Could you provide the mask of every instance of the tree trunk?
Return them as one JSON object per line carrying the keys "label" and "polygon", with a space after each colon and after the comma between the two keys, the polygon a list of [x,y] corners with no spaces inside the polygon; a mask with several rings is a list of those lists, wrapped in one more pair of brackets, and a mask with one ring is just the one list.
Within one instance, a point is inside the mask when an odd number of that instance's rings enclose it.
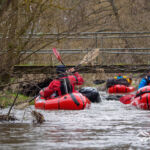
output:
{"label": "tree trunk", "polygon": [[3,59],[3,63],[0,69],[0,81],[1,83],[5,82],[3,83],[8,83],[10,80],[11,73],[13,69],[13,67],[16,61],[16,53],[13,52],[16,51],[17,47],[16,31],[17,27],[18,17],[18,0],[12,0],[11,3],[10,8],[11,6],[11,13],[9,15],[9,26],[10,24],[8,31],[5,32],[8,32],[8,38],[5,37],[6,44],[7,45],[3,46],[3,49],[7,48],[6,49],[6,54],[4,54],[5,57]]}

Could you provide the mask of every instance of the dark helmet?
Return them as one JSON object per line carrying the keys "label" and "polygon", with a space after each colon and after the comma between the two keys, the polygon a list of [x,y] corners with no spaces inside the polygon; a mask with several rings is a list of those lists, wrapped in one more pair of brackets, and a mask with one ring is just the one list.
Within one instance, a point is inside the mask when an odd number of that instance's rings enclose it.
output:
{"label": "dark helmet", "polygon": [[60,74],[66,72],[66,67],[63,65],[58,65],[56,68],[57,75],[58,74]]}

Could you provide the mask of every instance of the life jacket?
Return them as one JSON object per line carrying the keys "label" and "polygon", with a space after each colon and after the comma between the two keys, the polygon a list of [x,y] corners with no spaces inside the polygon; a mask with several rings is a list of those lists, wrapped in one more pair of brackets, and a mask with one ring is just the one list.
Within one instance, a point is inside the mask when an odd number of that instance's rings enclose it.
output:
{"label": "life jacket", "polygon": [[58,91],[56,91],[56,96],[61,96],[65,94],[75,92],[76,90],[75,89],[75,85],[80,85],[79,80],[78,82],[78,77],[77,77],[74,75],[69,75],[71,76],[66,76],[59,79],[60,83],[60,87]]}
{"label": "life jacket", "polygon": [[60,84],[61,82],[60,89],[61,94],[60,92],[59,94],[59,91],[56,91],[56,95],[59,96],[60,95],[64,95],[68,93],[72,93],[73,88],[68,78],[69,77],[65,77],[65,78],[60,79]]}
{"label": "life jacket", "polygon": [[114,79],[122,79],[124,77],[122,76],[115,76]]}
{"label": "life jacket", "polygon": [[149,86],[145,86],[141,88],[136,92],[136,96],[135,97],[141,96],[141,95],[146,93],[150,93],[150,86],[148,85]]}
{"label": "life jacket", "polygon": [[127,79],[127,76],[115,76],[114,79],[119,79],[123,78]]}
{"label": "life jacket", "polygon": [[[54,83],[51,85],[49,86],[51,86],[49,90],[49,87],[47,87],[41,90],[40,93],[41,96],[47,98],[51,97],[52,98],[53,98],[64,95],[68,93],[72,93],[73,91],[73,84],[72,86],[68,78],[69,77],[62,77],[64,78],[59,78],[59,82],[58,80],[51,81]],[[50,93],[50,89],[54,89],[51,91]]]}

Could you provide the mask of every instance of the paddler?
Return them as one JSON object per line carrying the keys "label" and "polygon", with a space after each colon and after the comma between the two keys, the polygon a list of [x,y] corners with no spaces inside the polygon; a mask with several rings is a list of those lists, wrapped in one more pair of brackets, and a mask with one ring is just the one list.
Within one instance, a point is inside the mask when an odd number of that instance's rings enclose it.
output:
{"label": "paddler", "polygon": [[[128,78],[127,76],[120,75],[122,74],[120,72],[117,77],[116,75],[114,78],[115,79],[118,81],[121,81],[122,83],[123,79],[125,81],[126,80],[130,86],[132,82],[132,78]],[[120,80],[120,79],[121,79],[122,80]]]}
{"label": "paddler", "polygon": [[[58,67],[57,65],[56,72],[58,76],[58,78],[54,80],[50,83],[48,87],[45,88],[40,91],[40,95],[45,98],[55,97],[64,95],[68,93],[76,92],[75,87],[77,85],[81,85],[85,82],[84,81],[81,75],[80,76],[78,72],[76,72],[74,68],[72,68],[66,71],[66,67],[63,65],[59,65]],[[72,75],[67,75],[70,74]]]}
{"label": "paddler", "polygon": [[150,67],[147,72],[147,75],[143,78],[141,80],[139,84],[138,89],[139,89],[145,86],[150,85]]}

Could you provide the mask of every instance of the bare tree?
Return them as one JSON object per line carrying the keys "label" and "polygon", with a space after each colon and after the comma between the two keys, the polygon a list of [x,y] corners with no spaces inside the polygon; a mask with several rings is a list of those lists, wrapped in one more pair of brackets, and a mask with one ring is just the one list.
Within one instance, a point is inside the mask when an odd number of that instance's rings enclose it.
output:
{"label": "bare tree", "polygon": [[[63,7],[62,4],[63,2],[51,0],[51,1],[47,0],[27,1],[22,0],[20,1],[16,0],[12,0],[12,1],[7,0],[0,3],[1,7],[0,17],[1,23],[0,22],[1,43],[0,51],[1,51],[0,57],[2,61],[0,65],[0,81],[6,82],[9,81],[10,76],[14,66],[15,65],[19,64],[21,61],[25,60],[31,56],[32,54],[26,54],[27,50],[33,50],[33,53],[45,47],[46,47],[55,41],[57,40],[53,40],[45,41],[42,37],[44,36],[43,32],[60,33],[69,32],[73,28],[75,27],[69,28],[64,28],[61,24],[61,20],[64,20],[64,17],[60,18],[59,14],[64,11],[67,10],[73,9],[73,7],[76,3],[72,6],[68,8],[64,5]],[[41,33],[38,39],[34,40],[34,33],[38,33],[36,32]]]}
{"label": "bare tree", "polygon": [[[124,0],[120,1],[112,0],[85,0],[87,1],[79,0],[60,0],[38,0],[34,1],[16,0],[1,0],[0,3],[0,45],[0,59],[2,60],[0,66],[0,81],[9,81],[13,67],[23,61],[28,59],[32,54],[26,54],[27,50],[32,50],[34,54],[38,50],[45,48],[50,48],[57,43],[60,48],[69,47],[75,46],[84,48],[88,47],[93,48],[95,45],[94,41],[90,41],[85,44],[85,40],[84,42],[78,41],[72,42],[64,40],[67,35],[71,32],[78,34],[83,31],[100,31],[120,31],[124,32],[127,31],[148,30],[150,26],[149,25],[149,19],[143,19],[145,18],[149,18],[149,8],[146,0],[142,1],[138,0]],[[121,46],[128,48],[133,47],[139,44],[149,45],[138,39],[136,43],[131,40],[123,39],[118,39],[117,43],[118,42],[123,43]],[[55,39],[45,39],[45,33],[57,33],[60,35]],[[116,41],[110,40],[105,42],[103,46],[106,47],[114,47]],[[111,58],[105,57],[106,62],[110,62]],[[35,38],[35,33],[39,33],[39,38]],[[130,57],[133,62],[138,58]],[[62,35],[62,33],[66,33],[66,36]],[[122,61],[126,61],[125,57]],[[120,58],[120,55],[117,56]]]}

